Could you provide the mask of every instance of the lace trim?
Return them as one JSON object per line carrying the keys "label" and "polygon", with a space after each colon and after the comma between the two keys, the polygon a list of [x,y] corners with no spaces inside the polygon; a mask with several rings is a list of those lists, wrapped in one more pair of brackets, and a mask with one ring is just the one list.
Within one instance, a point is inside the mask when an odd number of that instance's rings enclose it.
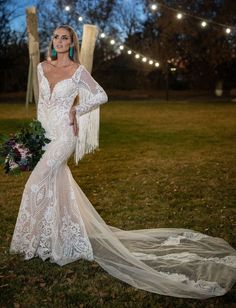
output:
{"label": "lace trim", "polygon": [[226,256],[222,258],[216,257],[204,258],[197,255],[197,254],[185,252],[180,253],[176,253],[159,256],[152,254],[139,253],[133,252],[132,254],[140,260],[146,260],[148,261],[161,259],[168,260],[174,260],[185,263],[186,262],[196,261],[197,260],[205,262],[212,262],[226,265],[227,266],[234,268],[236,268],[236,256]]}
{"label": "lace trim", "polygon": [[176,245],[180,244],[181,240],[185,239],[193,241],[198,241],[205,238],[206,238],[210,237],[206,235],[201,233],[193,232],[184,232],[183,235],[171,236],[160,245],[163,246],[169,246]]}
{"label": "lace trim", "polygon": [[206,295],[210,295],[219,296],[224,295],[226,292],[227,291],[218,284],[219,283],[203,280],[199,280],[197,281],[191,280],[186,276],[182,274],[173,273],[167,272],[157,272],[160,274],[165,278],[179,282],[181,282],[191,287],[196,289],[201,290],[201,293],[205,293]]}

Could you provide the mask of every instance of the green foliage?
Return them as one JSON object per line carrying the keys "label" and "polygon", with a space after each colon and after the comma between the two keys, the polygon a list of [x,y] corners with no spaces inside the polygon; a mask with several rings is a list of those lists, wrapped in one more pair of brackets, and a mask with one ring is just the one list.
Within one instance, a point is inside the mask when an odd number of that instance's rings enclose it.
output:
{"label": "green foliage", "polygon": [[43,146],[46,144],[50,142],[50,140],[44,136],[45,132],[45,131],[41,124],[38,120],[34,120],[29,124],[29,128],[22,128],[20,132],[16,134],[16,140],[20,143],[24,144],[29,150],[32,154],[33,152],[31,163],[30,161],[31,170],[33,169],[43,154],[44,153]]}
{"label": "green foliage", "polygon": [[4,169],[6,173],[19,174],[20,171],[33,170],[39,160],[44,152],[43,146],[51,141],[45,137],[45,131],[41,124],[38,120],[34,119],[27,127],[23,127],[19,132],[10,135],[10,139],[7,139],[6,135],[1,135],[0,153],[1,159],[0,163],[4,163]]}

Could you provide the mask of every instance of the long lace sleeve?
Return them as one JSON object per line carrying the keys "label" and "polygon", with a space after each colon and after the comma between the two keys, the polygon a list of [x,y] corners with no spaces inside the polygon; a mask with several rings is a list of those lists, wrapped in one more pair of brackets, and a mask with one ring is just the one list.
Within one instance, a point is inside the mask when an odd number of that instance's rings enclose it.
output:
{"label": "long lace sleeve", "polygon": [[79,88],[80,104],[74,108],[76,108],[77,115],[80,116],[95,109],[100,105],[105,103],[108,101],[108,97],[105,91],[104,90],[96,81],[86,69],[83,65],[78,85]]}

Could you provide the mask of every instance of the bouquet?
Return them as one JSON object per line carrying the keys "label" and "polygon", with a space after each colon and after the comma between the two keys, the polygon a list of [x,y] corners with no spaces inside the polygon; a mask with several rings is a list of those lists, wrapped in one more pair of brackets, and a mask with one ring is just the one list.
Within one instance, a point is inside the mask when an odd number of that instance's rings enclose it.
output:
{"label": "bouquet", "polygon": [[43,147],[45,144],[50,142],[51,140],[45,137],[45,131],[41,124],[38,120],[34,120],[29,123],[29,127],[23,127],[19,132],[10,135],[10,138],[5,136],[1,136],[0,152],[1,160],[0,162],[4,164],[5,173],[9,173],[13,174],[18,173],[22,171],[29,171],[33,170],[37,163],[40,159],[44,152]]}

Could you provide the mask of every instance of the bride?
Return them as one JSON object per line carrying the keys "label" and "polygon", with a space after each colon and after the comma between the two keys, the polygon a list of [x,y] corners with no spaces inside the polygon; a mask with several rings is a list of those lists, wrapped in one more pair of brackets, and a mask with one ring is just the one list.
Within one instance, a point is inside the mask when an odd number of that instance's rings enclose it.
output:
{"label": "bride", "polygon": [[[55,28],[48,52],[52,60],[39,63],[37,68],[39,87],[39,98],[37,116],[51,142],[44,147],[45,152],[31,174],[25,186],[10,248],[10,253],[23,254],[25,261],[35,257],[40,257],[43,261],[47,259],[61,266],[80,259],[95,261],[106,271],[111,275],[137,288],[151,292],[170,296],[201,299],[223,295],[232,287],[236,280],[236,251],[223,239],[209,236],[192,230],[168,228],[155,229],[123,230],[106,224],[87,198],[73,178],[66,162],[75,150],[78,160],[93,148],[93,144],[84,135],[85,117],[94,109],[108,100],[106,93],[85,68],[78,60],[78,39],[74,30],[70,26],[65,25]],[[80,102],[77,106],[73,104],[78,94]]]}

